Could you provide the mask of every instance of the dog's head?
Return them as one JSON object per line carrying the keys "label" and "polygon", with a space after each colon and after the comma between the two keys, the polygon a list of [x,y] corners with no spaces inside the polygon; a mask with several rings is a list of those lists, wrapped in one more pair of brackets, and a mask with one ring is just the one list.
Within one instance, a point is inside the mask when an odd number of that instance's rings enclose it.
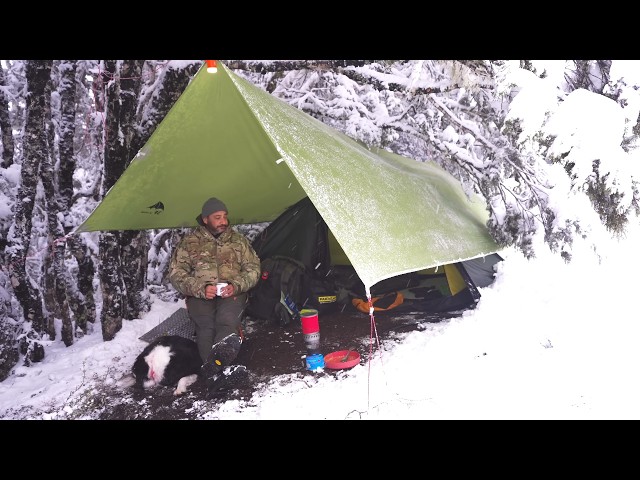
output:
{"label": "dog's head", "polygon": [[149,366],[146,361],[143,355],[141,353],[136,359],[133,365],[132,370],[133,375],[135,378],[135,388],[144,388],[144,382],[148,380]]}
{"label": "dog's head", "polygon": [[162,337],[161,339],[147,346],[137,358],[132,368],[132,372],[136,380],[136,385],[143,388],[149,388],[158,384],[162,384],[167,366],[168,366],[172,356],[172,346],[164,344],[170,341],[170,337]]}

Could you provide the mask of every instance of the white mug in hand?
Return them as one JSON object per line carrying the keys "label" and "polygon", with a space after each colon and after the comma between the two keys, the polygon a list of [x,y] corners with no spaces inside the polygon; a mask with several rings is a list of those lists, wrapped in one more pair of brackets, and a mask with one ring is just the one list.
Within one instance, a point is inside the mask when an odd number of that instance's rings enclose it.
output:
{"label": "white mug in hand", "polygon": [[228,285],[228,283],[221,282],[223,283],[217,283],[216,286],[216,294],[217,296],[221,296],[222,294],[222,289]]}

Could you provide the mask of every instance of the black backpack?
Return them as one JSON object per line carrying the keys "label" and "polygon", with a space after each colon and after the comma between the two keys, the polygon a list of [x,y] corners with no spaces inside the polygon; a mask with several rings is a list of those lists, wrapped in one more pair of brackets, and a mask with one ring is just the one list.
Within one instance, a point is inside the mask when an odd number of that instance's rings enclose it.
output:
{"label": "black backpack", "polygon": [[261,276],[256,286],[249,291],[249,300],[246,312],[249,316],[260,319],[274,321],[283,326],[290,324],[294,319],[299,321],[299,311],[308,300],[310,292],[310,277],[304,264],[294,258],[278,255],[274,255],[261,261]]}

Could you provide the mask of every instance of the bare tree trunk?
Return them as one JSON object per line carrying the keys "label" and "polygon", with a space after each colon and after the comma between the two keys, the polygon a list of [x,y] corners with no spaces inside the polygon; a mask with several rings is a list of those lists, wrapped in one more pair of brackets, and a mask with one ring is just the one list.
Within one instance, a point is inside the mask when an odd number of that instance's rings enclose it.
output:
{"label": "bare tree trunk", "polygon": [[121,130],[123,134],[122,147],[122,152],[120,162],[122,167],[117,173],[118,179],[129,164],[133,156],[137,152],[132,152],[132,149],[136,135],[136,116],[142,80],[142,69],[144,64],[144,60],[122,60],[120,70],[119,95],[121,108],[119,122]]}
{"label": "bare tree trunk", "polygon": [[[11,373],[13,368],[19,362],[19,354],[17,338],[19,329],[18,315],[12,310],[12,299],[7,296],[3,296],[0,300],[0,382],[4,381]],[[0,289],[7,291],[11,290],[10,280],[2,268],[0,271]]]}
{"label": "bare tree trunk", "polygon": [[70,60],[63,60],[60,64],[60,83],[58,89],[60,101],[61,118],[59,124],[59,150],[60,162],[58,170],[58,195],[56,199],[59,205],[59,210],[65,217],[65,223],[64,227],[67,232],[71,229],[71,223],[68,219],[69,210],[73,196],[73,175],[75,168],[74,145],[76,110],[76,61]]}
{"label": "bare tree trunk", "polygon": [[[127,293],[124,303],[125,307],[124,312],[125,318],[131,319],[138,318],[150,310],[150,301],[146,286],[148,241],[148,232],[121,232],[121,239],[122,277]],[[136,127],[135,123],[142,81],[143,60],[124,60],[121,65],[120,72],[120,94],[121,104],[120,125],[123,132],[122,157],[123,162],[122,169],[118,174],[118,178],[124,171],[135,154]]]}
{"label": "bare tree trunk", "polygon": [[101,280],[102,298],[102,308],[101,315],[102,335],[104,341],[111,341],[122,327],[123,315],[125,307],[124,303],[126,295],[124,283],[122,279],[121,270],[119,241],[119,236],[117,232],[103,232],[100,237],[99,245],[100,253],[99,275]]}
{"label": "bare tree trunk", "polygon": [[77,291],[69,295],[69,303],[74,315],[76,323],[76,336],[80,336],[89,332],[88,327],[88,323],[95,324],[96,312],[96,307],[93,292],[93,281],[95,269],[91,254],[84,240],[81,236],[70,236],[67,240],[69,250],[75,258],[78,265],[77,282]]}
{"label": "bare tree trunk", "polygon": [[[95,82],[89,82],[86,77],[88,72],[97,66],[92,61],[75,61],[76,69],[76,89],[65,89],[65,96],[75,90],[75,97],[74,114],[83,120],[84,124],[92,127],[87,130],[80,128],[74,131],[74,145],[69,152],[67,140],[61,141],[60,152],[61,162],[60,185],[62,198],[66,198],[67,182],[72,180],[68,173],[62,173],[66,168],[61,164],[68,155],[73,155],[74,167],[82,159],[101,165],[103,156],[103,134],[102,123],[96,120],[104,115],[104,104],[102,90],[96,84],[101,84],[102,77],[98,77]],[[69,305],[76,323],[75,335],[79,337],[91,332],[96,319],[96,308],[93,285],[95,273],[94,258],[85,241],[85,234],[68,236],[67,241],[68,251],[75,257],[77,265],[76,284],[71,284],[68,293]],[[100,178],[96,178],[94,188],[90,191],[82,192],[81,195],[98,201],[101,197],[99,192]],[[72,115],[68,108],[74,103],[71,97],[67,100],[61,98],[63,119]],[[69,208],[76,200],[73,195],[69,201]],[[64,226],[72,223],[70,217]],[[96,169],[99,177],[101,177],[100,169]],[[93,98],[93,104],[89,98]]]}
{"label": "bare tree trunk", "polygon": [[[4,381],[11,373],[14,366],[18,363],[20,356],[18,345],[18,336],[22,327],[22,312],[15,309],[13,299],[14,295],[10,277],[11,268],[8,254],[5,250],[7,245],[8,233],[12,223],[10,218],[0,222],[0,289],[11,293],[0,298],[0,382]],[[13,164],[14,150],[14,141],[12,132],[11,117],[9,117],[7,92],[13,90],[13,86],[9,84],[9,77],[5,75],[4,71],[0,65],[0,88],[0,110],[0,131],[2,135],[3,150],[0,159],[0,167],[7,168]],[[8,198],[12,198],[10,186],[0,176],[0,192]]]}
{"label": "bare tree trunk", "polygon": [[[53,257],[50,246],[52,245],[53,239],[51,235],[47,235],[47,247],[44,253],[43,266],[42,286],[41,290],[45,307],[43,313],[43,330],[48,336],[50,340],[55,340],[55,319],[58,308],[56,301],[56,297],[55,286],[56,282],[53,271]],[[47,181],[43,179],[43,184]]]}
{"label": "bare tree trunk", "polygon": [[10,275],[15,294],[23,310],[25,321],[22,327],[24,334],[21,339],[20,352],[25,355],[25,365],[40,361],[44,358],[44,346],[39,342],[44,332],[42,301],[38,292],[27,276],[26,254],[30,244],[32,221],[40,165],[50,154],[48,142],[48,130],[51,120],[47,115],[50,104],[50,77],[52,60],[33,60],[26,63],[26,73],[28,92],[26,100],[28,112],[24,135],[24,156],[21,169],[22,181],[17,197],[20,201],[16,203],[14,222],[14,235],[8,240],[9,260],[12,268]]}
{"label": "bare tree trunk", "polygon": [[147,231],[125,231],[121,233],[121,253],[123,266],[122,273],[123,280],[128,294],[125,299],[126,303],[125,312],[125,318],[132,319],[139,318],[151,308],[150,299],[147,288],[147,274],[149,242]]}
{"label": "bare tree trunk", "polygon": [[[8,98],[4,88],[0,88],[0,130],[2,137],[2,155],[0,158],[0,167],[7,168],[13,164],[14,148],[14,142],[8,107]],[[0,87],[8,87],[5,82],[4,71],[0,65]]]}
{"label": "bare tree trunk", "polygon": [[[93,272],[93,264],[91,264],[91,276],[89,296],[81,295],[73,282],[64,265],[67,244],[75,256],[81,272],[82,253],[84,245],[82,239],[72,239],[66,237],[73,227],[73,220],[68,216],[73,199],[73,175],[76,164],[74,150],[74,144],[76,125],[76,105],[81,102],[77,98],[76,78],[77,68],[77,60],[61,60],[59,66],[59,82],[58,91],[60,100],[59,139],[58,149],[59,153],[59,165],[57,175],[57,193],[55,197],[57,210],[63,219],[60,232],[67,241],[55,244],[56,261],[54,265],[55,278],[59,280],[56,286],[56,292],[63,284],[65,287],[64,304],[60,306],[63,310],[60,315],[63,321],[61,334],[63,342],[68,346],[73,343],[73,338],[83,336],[87,331],[87,317],[90,307],[94,311],[92,286]],[[84,302],[88,297],[92,301],[88,306]],[[76,322],[74,331],[71,313]],[[79,279],[78,283],[85,283],[85,279]]]}
{"label": "bare tree trunk", "polygon": [[[101,234],[100,245],[100,274],[103,296],[103,309],[101,315],[103,338],[110,341],[121,328],[123,318],[138,317],[141,309],[148,311],[149,306],[143,304],[140,294],[145,285],[146,273],[146,260],[141,274],[139,264],[131,259],[136,257],[135,253],[126,256],[127,262],[122,261],[123,253],[119,247],[128,243],[131,238],[128,234],[123,240],[121,232],[109,232]],[[116,61],[105,61],[105,69],[113,77],[107,89],[106,101],[107,119],[105,150],[105,162],[103,192],[107,192],[115,183],[125,169],[129,161],[131,144],[135,131],[134,122],[140,88],[143,61],[122,61],[119,72]],[[135,248],[139,242],[134,242],[129,248]],[[142,274],[142,287],[140,280]],[[132,306],[134,311],[129,311]]]}
{"label": "bare tree trunk", "polygon": [[[99,243],[100,260],[98,270],[102,294],[102,303],[101,320],[103,340],[108,341],[113,339],[118,331],[122,328],[123,306],[123,296],[127,293],[120,273],[119,232],[101,232]],[[118,119],[120,114],[120,106],[116,76],[117,62],[113,60],[105,60],[105,74],[110,75],[111,79],[107,84],[105,99],[105,109],[106,123],[104,135],[105,139],[104,172],[102,191],[103,195],[115,184],[124,165],[121,164],[122,152],[120,148]]]}
{"label": "bare tree trunk", "polygon": [[[44,290],[44,296],[46,308],[45,319],[45,330],[48,334],[50,339],[54,340],[56,336],[55,325],[56,318],[60,318],[62,322],[62,339],[66,346],[73,344],[73,328],[67,298],[67,285],[71,283],[64,263],[65,253],[65,230],[61,220],[67,212],[68,201],[61,200],[54,166],[55,160],[49,155],[43,159],[41,167],[41,179],[44,190],[49,233],[48,238],[48,247],[45,261]],[[69,63],[65,61],[58,61],[56,67],[59,78],[57,88],[59,95],[68,79],[70,69],[72,74],[70,85],[74,85],[74,75],[75,67],[69,69]],[[65,126],[63,118],[56,118],[56,123],[61,130],[58,136],[62,140]],[[49,138],[49,145],[54,145],[55,139],[53,128],[48,130]],[[50,110],[48,115],[53,117]]]}
{"label": "bare tree trunk", "polygon": [[103,192],[106,193],[115,183],[124,171],[130,160],[132,140],[134,136],[135,128],[134,124],[141,79],[140,78],[143,61],[122,61],[118,74],[116,61],[105,61],[106,70],[111,74],[112,79],[107,88],[107,103],[106,107],[107,129],[105,133],[105,176],[103,182]]}
{"label": "bare tree trunk", "polygon": [[[55,286],[57,282],[54,272],[54,243],[56,232],[61,230],[57,217],[58,212],[55,206],[55,200],[56,194],[54,165],[55,145],[55,133],[53,126],[46,129],[47,141],[49,148],[49,155],[43,157],[40,167],[40,178],[44,191],[44,207],[48,230],[43,270],[42,286],[41,290],[44,302],[44,310],[43,314],[44,330],[51,340],[55,340],[55,321],[56,315],[60,316],[60,310],[57,300]],[[50,77],[50,91],[55,91],[57,80],[57,61],[53,61]],[[52,114],[50,102],[46,116],[52,120],[52,125],[55,120]]]}
{"label": "bare tree trunk", "polygon": [[55,240],[53,245],[54,257],[54,278],[56,279],[55,292],[60,305],[59,314],[62,321],[61,337],[66,346],[73,344],[74,332],[69,301],[70,294],[73,290],[70,276],[65,266],[66,246],[66,237],[73,225],[69,217],[69,212],[73,195],[73,174],[75,167],[74,144],[76,108],[76,61],[70,60],[61,60],[59,66],[59,82],[58,91],[60,100],[59,139],[59,165],[57,174],[56,193],[54,200],[54,209],[59,220],[56,224]]}

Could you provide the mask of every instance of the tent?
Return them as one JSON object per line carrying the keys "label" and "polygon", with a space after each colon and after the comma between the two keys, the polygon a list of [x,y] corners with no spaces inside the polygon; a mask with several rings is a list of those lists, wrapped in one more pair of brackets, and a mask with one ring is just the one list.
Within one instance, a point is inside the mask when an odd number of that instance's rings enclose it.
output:
{"label": "tent", "polygon": [[250,83],[218,62],[218,73],[208,73],[204,64],[122,175],[76,232],[195,227],[195,218],[205,200],[214,195],[228,205],[230,221],[236,224],[249,224],[273,221],[292,205],[306,197],[313,203],[368,292],[373,285],[385,279],[411,272],[487,256],[499,249],[486,228],[487,214],[485,204],[480,198],[467,196],[456,179],[434,163],[417,161],[376,148],[369,149],[343,134]]}
{"label": "tent", "polygon": [[[308,196],[290,207],[256,236],[252,244],[261,259],[279,256],[292,257],[304,265],[312,277],[326,280],[344,290],[344,304],[354,297],[366,295],[364,284],[360,281],[347,256]],[[403,307],[395,307],[393,312],[408,311],[417,311],[433,313],[465,309],[474,306],[480,297],[478,288],[490,285],[494,278],[494,265],[503,259],[496,252],[483,257],[443,265],[397,276],[377,283],[371,287],[372,296],[380,296],[399,291],[405,296]]]}

